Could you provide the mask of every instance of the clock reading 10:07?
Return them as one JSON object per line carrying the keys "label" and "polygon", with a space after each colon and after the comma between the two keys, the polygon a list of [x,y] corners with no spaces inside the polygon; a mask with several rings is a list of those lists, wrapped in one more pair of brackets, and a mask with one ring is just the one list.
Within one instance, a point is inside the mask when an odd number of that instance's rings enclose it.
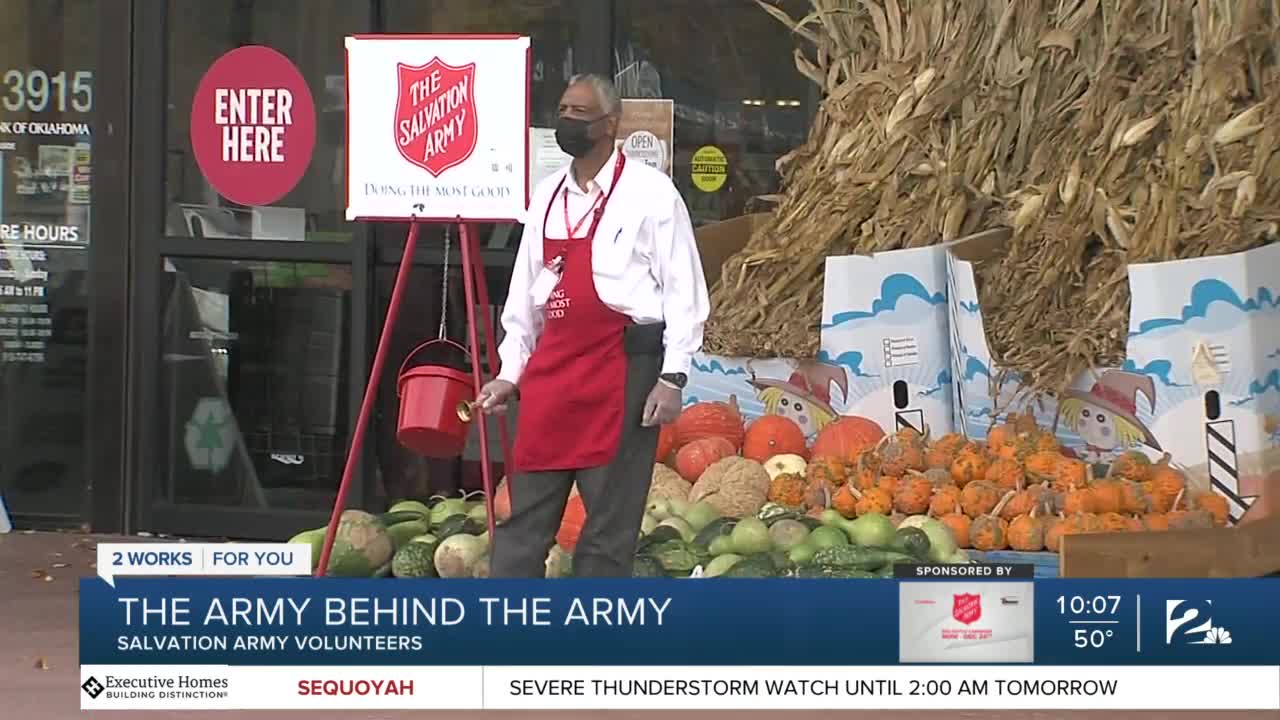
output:
{"label": "clock reading 10:07", "polygon": [[1090,597],[1078,596],[1058,596],[1057,602],[1060,613],[1066,615],[1095,615],[1100,616],[1115,615],[1118,611],[1122,596],[1114,595],[1099,595]]}

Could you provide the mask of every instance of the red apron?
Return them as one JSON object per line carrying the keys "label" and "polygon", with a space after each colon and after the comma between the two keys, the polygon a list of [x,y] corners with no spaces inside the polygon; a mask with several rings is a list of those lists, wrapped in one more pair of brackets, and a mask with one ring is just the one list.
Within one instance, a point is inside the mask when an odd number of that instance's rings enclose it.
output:
{"label": "red apron", "polygon": [[560,180],[544,215],[543,259],[548,265],[558,256],[562,261],[559,281],[543,308],[544,327],[519,382],[520,394],[513,462],[518,472],[559,471],[598,467],[608,464],[618,452],[623,422],[627,362],[624,347],[624,331],[634,320],[602,303],[596,291],[593,270],[593,243],[598,226],[625,166],[625,155],[619,152],[609,190],[597,204],[587,235],[578,239],[569,219],[564,198],[568,239],[552,239],[546,236],[547,220],[566,182]]}

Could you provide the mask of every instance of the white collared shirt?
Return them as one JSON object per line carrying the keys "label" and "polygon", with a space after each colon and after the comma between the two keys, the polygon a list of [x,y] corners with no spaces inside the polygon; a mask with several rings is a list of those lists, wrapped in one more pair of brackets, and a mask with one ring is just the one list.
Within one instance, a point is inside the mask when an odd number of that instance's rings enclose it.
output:
{"label": "white collared shirt", "polygon": [[[688,210],[669,176],[639,161],[628,159],[617,189],[611,196],[592,244],[595,289],[604,304],[642,324],[665,322],[663,373],[688,373],[693,355],[700,350],[709,307],[707,288]],[[570,226],[588,214],[601,193],[609,193],[617,158],[617,150],[583,190],[573,178],[569,166],[542,181],[532,194],[501,320],[505,334],[498,351],[502,363],[498,378],[517,384],[542,330],[542,312],[534,306],[530,287],[543,266],[544,215],[546,238],[567,238],[564,204],[567,196]],[[574,237],[585,237],[592,219],[588,216]],[[564,190],[551,197],[562,178]]]}

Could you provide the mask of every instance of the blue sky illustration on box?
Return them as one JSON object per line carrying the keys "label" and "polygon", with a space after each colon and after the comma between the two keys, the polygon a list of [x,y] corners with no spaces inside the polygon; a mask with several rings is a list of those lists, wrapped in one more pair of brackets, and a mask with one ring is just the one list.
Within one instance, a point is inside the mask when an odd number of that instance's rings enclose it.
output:
{"label": "blue sky illustration on box", "polygon": [[[764,414],[780,414],[795,420],[810,438],[840,415],[862,415],[889,429],[894,426],[893,385],[900,381],[908,384],[909,409],[921,409],[926,422],[935,430],[950,430],[952,396],[943,253],[902,252],[873,257],[834,258],[828,266],[820,351],[813,360],[803,362],[781,359],[748,360],[699,354],[695,359],[685,399],[686,406],[702,401],[726,401],[731,397],[748,420]],[[839,278],[857,278],[843,286]]]}
{"label": "blue sky illustration on box", "polygon": [[[1088,459],[1106,461],[1122,450],[1138,447],[1155,457],[1166,451],[1189,469],[1204,465],[1204,394],[1208,388],[1196,385],[1193,362],[1197,348],[1204,347],[1220,375],[1215,389],[1222,396],[1223,418],[1233,420],[1241,463],[1256,462],[1267,452],[1280,452],[1280,295],[1274,287],[1257,286],[1257,276],[1272,283],[1280,279],[1280,272],[1256,274],[1258,259],[1235,261],[1236,286],[1222,278],[1234,276],[1221,268],[1224,257],[1159,265],[1131,275],[1132,294],[1145,300],[1146,317],[1132,317],[1125,363],[1116,369],[1095,371],[1094,377],[1083,377],[1060,402],[1047,401],[1037,407],[1007,408],[1016,384],[1007,382],[1000,390],[1001,409],[1033,410],[1044,427],[1056,425],[1060,440]],[[960,345],[956,348],[965,430],[982,438],[993,422],[989,355],[976,302],[970,265],[953,263],[953,290]],[[1246,282],[1239,264],[1246,261],[1255,275],[1248,291],[1238,289]],[[1182,298],[1169,294],[1184,287]]]}

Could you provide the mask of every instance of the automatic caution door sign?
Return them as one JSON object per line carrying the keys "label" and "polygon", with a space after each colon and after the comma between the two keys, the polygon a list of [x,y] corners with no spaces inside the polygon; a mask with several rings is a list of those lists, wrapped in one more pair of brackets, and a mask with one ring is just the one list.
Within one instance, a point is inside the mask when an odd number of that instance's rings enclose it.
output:
{"label": "automatic caution door sign", "polygon": [[692,159],[691,177],[694,185],[701,191],[709,193],[718,191],[723,187],[727,176],[727,157],[717,146],[704,146],[694,153]]}

